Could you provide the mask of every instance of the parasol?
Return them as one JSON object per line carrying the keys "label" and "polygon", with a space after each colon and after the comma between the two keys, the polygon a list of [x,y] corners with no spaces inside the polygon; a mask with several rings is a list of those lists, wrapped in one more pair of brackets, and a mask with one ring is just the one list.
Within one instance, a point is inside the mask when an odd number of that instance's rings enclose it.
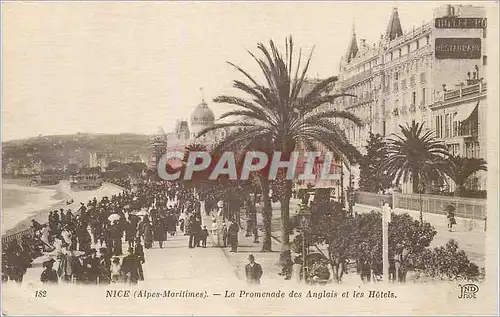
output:
{"label": "parasol", "polygon": [[116,214],[111,214],[108,218],[109,221],[115,221],[120,219],[120,215],[119,215],[115,213]]}
{"label": "parasol", "polygon": [[135,216],[144,216],[148,215],[148,211],[147,213],[145,210],[141,210],[135,214],[137,215]]}
{"label": "parasol", "polygon": [[448,205],[445,207],[445,211],[453,211],[451,212],[455,211],[455,207],[452,205]]}

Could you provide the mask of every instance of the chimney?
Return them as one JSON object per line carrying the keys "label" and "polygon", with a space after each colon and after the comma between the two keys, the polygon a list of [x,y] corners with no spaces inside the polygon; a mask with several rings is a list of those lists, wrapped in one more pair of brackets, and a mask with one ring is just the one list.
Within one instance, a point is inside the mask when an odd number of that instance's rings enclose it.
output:
{"label": "chimney", "polygon": [[448,5],[447,9],[448,13],[447,11],[448,14],[446,15],[450,16],[454,16],[455,14],[455,9],[452,5]]}

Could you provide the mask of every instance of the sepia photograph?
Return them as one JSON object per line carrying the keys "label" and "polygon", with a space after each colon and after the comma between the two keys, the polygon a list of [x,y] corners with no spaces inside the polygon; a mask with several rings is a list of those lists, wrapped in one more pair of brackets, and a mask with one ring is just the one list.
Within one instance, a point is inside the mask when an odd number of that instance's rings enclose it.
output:
{"label": "sepia photograph", "polygon": [[52,1],[2,1],[1,185],[2,315],[201,315],[498,315],[498,2],[488,1],[351,1]]}

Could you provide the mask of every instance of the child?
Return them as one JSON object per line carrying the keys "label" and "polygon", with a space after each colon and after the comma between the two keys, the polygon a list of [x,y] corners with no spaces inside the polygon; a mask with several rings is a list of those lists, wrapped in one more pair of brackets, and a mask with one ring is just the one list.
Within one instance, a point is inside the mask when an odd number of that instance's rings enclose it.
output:
{"label": "child", "polygon": [[121,275],[121,267],[120,260],[118,257],[114,257],[112,262],[111,265],[111,279],[113,283],[116,283],[120,281]]}
{"label": "child", "polygon": [[209,236],[208,229],[207,231],[206,225],[204,225],[201,233],[202,245],[203,248],[206,248],[207,237]]}

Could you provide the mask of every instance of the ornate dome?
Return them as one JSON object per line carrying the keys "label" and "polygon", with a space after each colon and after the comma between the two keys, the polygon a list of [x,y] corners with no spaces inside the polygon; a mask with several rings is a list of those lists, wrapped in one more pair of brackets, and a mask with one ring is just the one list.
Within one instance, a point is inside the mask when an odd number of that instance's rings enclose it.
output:
{"label": "ornate dome", "polygon": [[155,134],[153,135],[152,140],[154,142],[165,142],[166,140],[166,135],[162,127],[160,125],[157,130]]}
{"label": "ornate dome", "polygon": [[205,101],[202,102],[202,103],[198,105],[192,113],[191,116],[191,125],[202,124],[213,124],[213,123],[215,119],[214,115],[211,109],[210,109]]}

